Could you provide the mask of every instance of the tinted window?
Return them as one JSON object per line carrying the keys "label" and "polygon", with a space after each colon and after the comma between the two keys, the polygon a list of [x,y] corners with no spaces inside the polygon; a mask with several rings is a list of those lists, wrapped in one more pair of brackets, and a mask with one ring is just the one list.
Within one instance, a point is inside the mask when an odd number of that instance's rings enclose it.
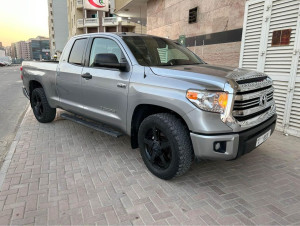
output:
{"label": "tinted window", "polygon": [[110,39],[104,38],[95,38],[93,42],[93,43],[90,56],[89,66],[92,66],[93,63],[96,55],[98,54],[107,53],[112,53],[116,55],[118,59],[119,62],[122,62],[121,58],[122,59],[123,57],[122,52],[120,48],[116,42]]}
{"label": "tinted window", "polygon": [[69,57],[69,63],[80,65],[82,64],[82,56],[83,56],[87,41],[87,39],[78,39],[80,40],[76,40],[71,51],[71,53]]}
{"label": "tinted window", "polygon": [[188,49],[167,39],[157,37],[145,36],[124,36],[123,39],[130,49],[135,57],[139,64],[145,66],[169,66],[182,65],[203,64],[204,62],[198,57]]}

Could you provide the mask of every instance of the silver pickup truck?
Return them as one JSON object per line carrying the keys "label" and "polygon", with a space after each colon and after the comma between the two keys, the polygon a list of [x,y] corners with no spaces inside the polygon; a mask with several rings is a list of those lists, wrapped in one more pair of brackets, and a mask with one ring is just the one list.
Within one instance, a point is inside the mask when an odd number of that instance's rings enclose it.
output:
{"label": "silver pickup truck", "polygon": [[23,80],[23,92],[30,100],[32,109],[37,120],[42,123],[52,122],[56,116],[56,108],[61,108],[68,112],[61,116],[117,137],[123,134],[130,135],[132,148],[140,148],[141,155],[146,166],[153,174],[163,179],[169,179],[183,174],[188,170],[195,159],[230,160],[235,159],[251,151],[261,144],[273,133],[277,118],[273,93],[272,80],[265,74],[239,68],[220,67],[207,64],[188,49],[168,39],[153,36],[128,33],[99,33],[75,36],[67,44],[58,63],[50,62],[23,62],[21,76]]}

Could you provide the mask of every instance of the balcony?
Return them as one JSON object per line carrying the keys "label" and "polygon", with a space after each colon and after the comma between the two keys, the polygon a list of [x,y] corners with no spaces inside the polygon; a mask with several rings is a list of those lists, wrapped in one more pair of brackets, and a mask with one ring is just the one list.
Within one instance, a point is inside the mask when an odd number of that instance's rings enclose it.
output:
{"label": "balcony", "polygon": [[140,24],[138,24],[129,20],[124,19],[126,20],[123,19],[121,23],[122,23],[122,26],[140,26]]}
{"label": "balcony", "polygon": [[78,19],[77,22],[77,28],[83,28],[84,26],[84,20],[82,19]]}
{"label": "balcony", "polygon": [[76,8],[78,9],[83,8],[83,0],[76,0]]}
{"label": "balcony", "polygon": [[117,26],[118,24],[118,18],[116,17],[103,17],[102,20],[102,26]]}
{"label": "balcony", "polygon": [[99,19],[97,18],[87,18],[85,19],[84,20],[84,27],[98,27],[99,25]]}

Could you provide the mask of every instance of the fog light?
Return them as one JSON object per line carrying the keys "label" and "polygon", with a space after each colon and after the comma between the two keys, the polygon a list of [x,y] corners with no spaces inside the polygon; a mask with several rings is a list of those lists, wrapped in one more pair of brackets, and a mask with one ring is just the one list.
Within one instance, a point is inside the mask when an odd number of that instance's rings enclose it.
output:
{"label": "fog light", "polygon": [[214,142],[213,147],[215,152],[224,153],[226,152],[226,143],[228,142],[224,141],[216,141],[218,142]]}
{"label": "fog light", "polygon": [[215,150],[218,151],[220,149],[221,145],[218,141],[216,144],[215,142]]}

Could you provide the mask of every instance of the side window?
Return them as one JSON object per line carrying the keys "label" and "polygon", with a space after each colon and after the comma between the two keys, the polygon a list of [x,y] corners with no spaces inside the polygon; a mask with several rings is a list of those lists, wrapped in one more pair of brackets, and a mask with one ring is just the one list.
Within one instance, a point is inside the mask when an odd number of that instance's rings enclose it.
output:
{"label": "side window", "polygon": [[76,40],[73,46],[69,57],[69,61],[67,62],[78,65],[82,65],[82,59],[85,49],[87,41],[87,39],[79,39],[77,40]]}
{"label": "side window", "polygon": [[91,50],[90,57],[89,66],[92,66],[93,63],[96,55],[98,54],[105,53],[111,53],[115,54],[118,59],[119,62],[121,62],[121,59],[124,58],[122,51],[116,42],[110,39],[104,38],[95,38],[93,42],[92,48]]}

